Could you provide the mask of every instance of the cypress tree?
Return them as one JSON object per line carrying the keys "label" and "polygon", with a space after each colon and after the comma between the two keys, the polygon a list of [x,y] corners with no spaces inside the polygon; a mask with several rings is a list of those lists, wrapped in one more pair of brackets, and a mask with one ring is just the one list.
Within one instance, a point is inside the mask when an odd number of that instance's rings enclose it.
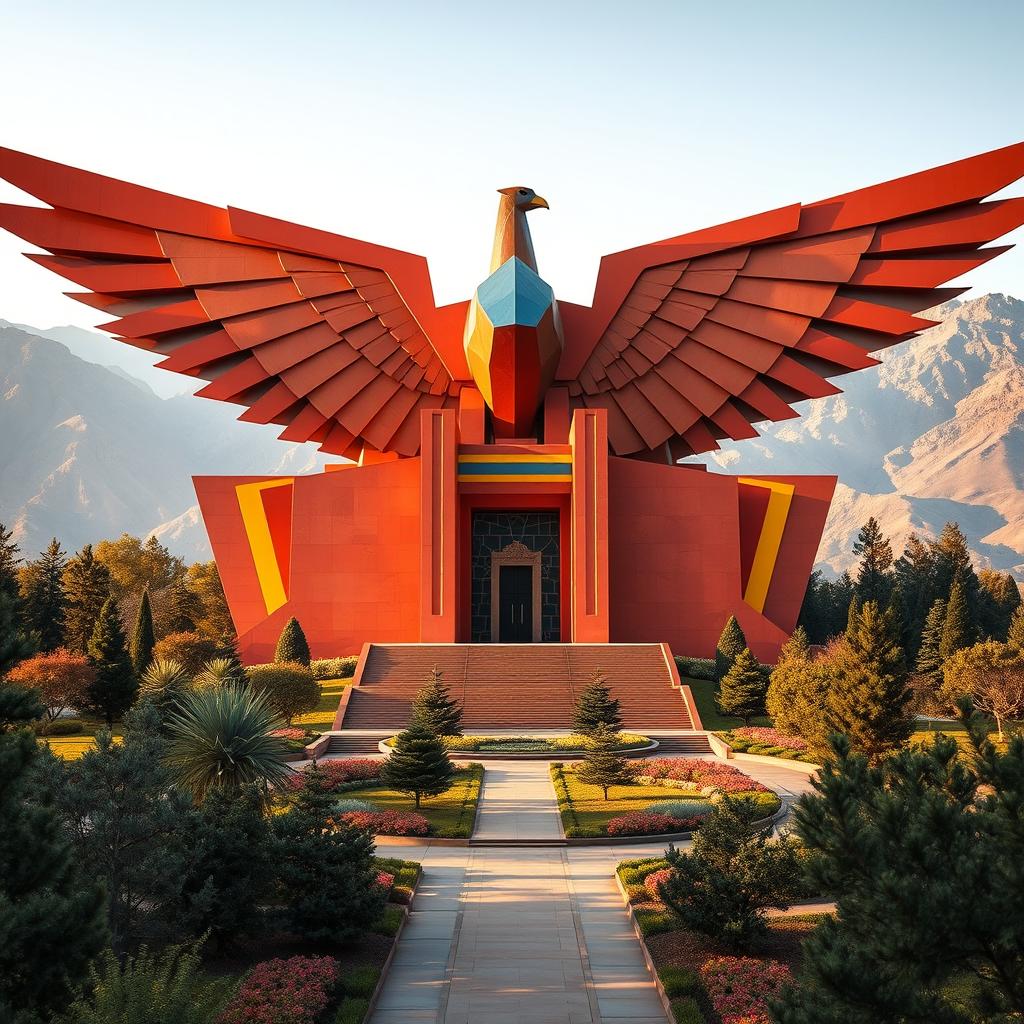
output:
{"label": "cypress tree", "polygon": [[957,651],[970,645],[973,638],[970,613],[967,603],[965,588],[957,579],[952,586],[939,648],[939,655],[943,662]]}
{"label": "cypress tree", "polygon": [[297,663],[309,667],[311,658],[309,646],[303,631],[297,619],[293,616],[286,623],[279,638],[275,654],[275,663]]}
{"label": "cypress tree", "polygon": [[609,799],[609,789],[615,785],[625,785],[631,782],[632,778],[627,769],[626,760],[618,750],[618,735],[605,724],[600,724],[591,734],[590,743],[583,757],[583,761],[577,771],[577,778],[584,783],[602,788],[605,801]]}
{"label": "cypress tree", "polygon": [[766,692],[768,684],[759,662],[745,646],[735,658],[731,667],[720,683],[717,701],[719,709],[723,714],[741,717],[747,725],[751,717],[764,711]]}
{"label": "cypress tree", "polygon": [[140,678],[153,659],[153,651],[156,643],[148,587],[143,591],[140,601],[129,645],[130,657],[135,674]]}
{"label": "cypress tree", "polygon": [[139,683],[134,673],[120,623],[115,599],[111,597],[104,604],[89,644],[88,655],[97,669],[97,678],[89,692],[90,705],[111,725],[114,719],[124,714],[133,703],[139,687]]}
{"label": "cypress tree", "polygon": [[940,653],[941,640],[946,617],[946,602],[941,598],[937,598],[933,604],[925,620],[915,666],[917,674],[927,679],[933,692],[937,691],[942,682],[942,667],[943,659]]}
{"label": "cypress tree", "polygon": [[1007,636],[1007,644],[1020,650],[1024,650],[1024,605],[1017,607],[1011,618]]}
{"label": "cypress tree", "polygon": [[95,558],[92,545],[86,544],[78,554],[67,562],[62,578],[65,600],[65,645],[75,653],[84,654],[103,605],[111,595],[111,580],[109,571],[106,566]]}
{"label": "cypress tree", "polygon": [[735,617],[730,616],[724,627],[717,644],[715,656],[715,663],[716,681],[720,683],[731,668],[734,660],[747,645],[745,636]]}
{"label": "cypress tree", "polygon": [[580,693],[576,701],[572,725],[575,733],[591,736],[602,725],[616,732],[621,728],[622,720],[619,700],[613,697],[605,676],[598,667],[594,673],[590,682]]}
{"label": "cypress tree", "polygon": [[892,577],[893,555],[889,540],[885,537],[876,518],[871,516],[861,529],[853,546],[853,553],[861,557],[856,584],[857,595],[862,602],[873,600],[882,605],[888,602],[892,591]]}
{"label": "cypress tree", "polygon": [[[105,947],[107,939],[103,889],[83,872],[61,828],[44,783],[34,769],[40,753],[31,731],[21,728],[43,712],[30,692],[0,683],[0,843],[0,1020],[29,1024],[41,1024],[67,1009],[79,986],[88,980],[90,961]],[[0,592],[0,601],[11,602],[10,592]]]}
{"label": "cypress tree", "polygon": [[421,724],[438,737],[462,735],[462,705],[451,697],[449,690],[443,681],[443,672],[435,665],[428,675],[426,684],[418,693],[412,706],[412,720]]}
{"label": "cypress tree", "polygon": [[54,538],[37,560],[27,564],[22,572],[21,585],[22,616],[25,632],[35,639],[40,650],[50,652],[63,645],[65,634],[65,609],[66,603],[63,585],[63,574],[66,564],[66,557],[58,541]]}
{"label": "cypress tree", "polygon": [[859,617],[861,608],[861,601],[858,595],[854,593],[849,604],[847,611],[847,617],[845,631],[845,635],[849,637]]}
{"label": "cypress tree", "polygon": [[382,779],[390,788],[413,795],[418,809],[423,796],[435,796],[447,790],[451,785],[455,770],[440,739],[422,724],[414,721],[408,729],[398,735],[392,752],[383,764]]}

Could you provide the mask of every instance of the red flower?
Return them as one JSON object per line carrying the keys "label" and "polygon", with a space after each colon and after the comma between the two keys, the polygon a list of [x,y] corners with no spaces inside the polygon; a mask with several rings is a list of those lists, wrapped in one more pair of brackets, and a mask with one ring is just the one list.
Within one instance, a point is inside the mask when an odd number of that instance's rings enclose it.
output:
{"label": "red flower", "polygon": [[332,991],[338,983],[339,964],[331,957],[306,957],[298,956],[285,960],[276,959],[256,965],[245,979],[235,996],[218,1020],[218,1024],[314,1024],[329,1004]]}
{"label": "red flower", "polygon": [[423,815],[413,812],[386,811],[378,812],[354,811],[342,814],[340,819],[353,826],[371,832],[375,835],[408,836],[426,836],[429,831],[429,822]]}
{"label": "red flower", "polygon": [[653,900],[661,901],[661,896],[659,889],[661,884],[666,881],[672,874],[672,870],[668,868],[664,868],[653,872],[644,878],[644,884],[647,891]]}
{"label": "red flower", "polygon": [[664,814],[645,812],[632,812],[613,818],[609,821],[606,829],[608,835],[615,836],[638,835],[654,835],[690,831],[699,825],[701,819],[696,817],[683,819]]}
{"label": "red flower", "polygon": [[709,997],[723,1024],[772,1024],[768,1014],[767,1001],[793,980],[787,966],[775,961],[726,956],[709,959],[702,967],[700,973]]}

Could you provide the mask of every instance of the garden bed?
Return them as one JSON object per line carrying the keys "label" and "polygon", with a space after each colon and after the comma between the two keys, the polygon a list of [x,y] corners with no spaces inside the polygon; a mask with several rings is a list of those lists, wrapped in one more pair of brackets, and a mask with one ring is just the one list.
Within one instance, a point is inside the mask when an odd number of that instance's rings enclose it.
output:
{"label": "garden bed", "polygon": [[771,727],[754,726],[722,731],[715,734],[731,747],[734,752],[798,761],[815,765],[815,759],[808,751],[807,745],[800,737],[783,734]]}
{"label": "garden bed", "polygon": [[[583,756],[591,742],[587,736],[575,734],[563,736],[544,737],[524,736],[456,736],[442,738],[446,749],[453,760],[460,760],[472,757],[510,759],[544,759]],[[638,757],[645,756],[657,750],[658,742],[640,734],[620,733],[618,750],[626,757]],[[389,753],[397,737],[391,736],[380,742],[379,749],[384,753]]]}
{"label": "garden bed", "polygon": [[[577,765],[553,763],[550,770],[566,838],[601,838],[643,836],[677,837],[698,828],[702,817],[709,813],[717,794],[724,792],[752,799],[764,808],[764,817],[768,818],[779,810],[781,802],[777,795],[739,770],[719,762],[682,758],[666,758],[629,765],[636,781],[631,784],[611,787],[606,801],[601,788],[581,782],[576,773]],[[657,805],[682,805],[663,808]]]}
{"label": "garden bed", "polygon": [[645,880],[668,867],[666,860],[653,858],[621,862],[615,876],[647,961],[656,978],[659,992],[671,1018],[684,1024],[719,1024],[722,1011],[752,1022],[769,1021],[757,993],[774,991],[800,968],[802,943],[823,918],[822,914],[800,914],[769,917],[767,934],[752,950],[740,956],[709,937],[687,929],[677,915],[657,897],[655,883],[648,888]]}

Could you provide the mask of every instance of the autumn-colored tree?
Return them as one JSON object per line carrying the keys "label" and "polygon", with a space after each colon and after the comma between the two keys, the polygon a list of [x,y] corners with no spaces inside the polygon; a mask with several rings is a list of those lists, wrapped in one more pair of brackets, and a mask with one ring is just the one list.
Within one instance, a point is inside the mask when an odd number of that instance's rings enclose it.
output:
{"label": "autumn-colored tree", "polygon": [[1003,728],[1006,721],[1024,716],[1024,651],[998,641],[988,640],[957,651],[946,661],[943,670],[944,681],[940,692],[945,706],[955,713],[959,701],[966,697],[970,699],[975,710],[991,716],[996,722],[999,740],[1003,740]]}
{"label": "autumn-colored tree", "polygon": [[188,589],[198,598],[200,609],[199,616],[195,623],[195,628],[204,635],[221,638],[227,635],[234,635],[235,629],[228,609],[216,563],[212,560],[207,562],[196,562],[189,566],[185,578]]}
{"label": "autumn-colored tree", "polygon": [[96,679],[96,669],[86,656],[59,647],[56,651],[39,653],[21,662],[8,672],[7,681],[13,684],[37,690],[41,699],[46,706],[46,716],[48,720],[57,719],[66,709],[82,709],[88,701],[88,694]]}
{"label": "autumn-colored tree", "polygon": [[183,560],[170,554],[167,548],[152,536],[144,541],[125,532],[117,541],[101,541],[95,548],[95,557],[108,567],[111,578],[113,595],[119,598],[138,593],[148,587],[151,593],[161,590],[186,573]]}
{"label": "autumn-colored tree", "polygon": [[207,662],[219,656],[220,650],[216,640],[202,635],[197,632],[182,632],[167,635],[158,641],[153,650],[153,658],[179,663],[191,677],[195,677],[200,673]]}
{"label": "autumn-colored tree", "polygon": [[820,722],[825,696],[825,685],[811,658],[807,635],[803,628],[799,626],[781,650],[777,664],[771,673],[766,699],[766,711],[780,732],[802,736],[811,723]]}

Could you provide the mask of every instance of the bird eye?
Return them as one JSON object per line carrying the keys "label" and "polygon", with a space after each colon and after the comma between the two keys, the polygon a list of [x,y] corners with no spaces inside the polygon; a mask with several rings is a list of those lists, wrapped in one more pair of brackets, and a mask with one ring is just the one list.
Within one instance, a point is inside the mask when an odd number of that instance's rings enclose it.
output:
{"label": "bird eye", "polygon": [[519,194],[524,196],[528,194],[527,190],[523,188],[518,189]]}

